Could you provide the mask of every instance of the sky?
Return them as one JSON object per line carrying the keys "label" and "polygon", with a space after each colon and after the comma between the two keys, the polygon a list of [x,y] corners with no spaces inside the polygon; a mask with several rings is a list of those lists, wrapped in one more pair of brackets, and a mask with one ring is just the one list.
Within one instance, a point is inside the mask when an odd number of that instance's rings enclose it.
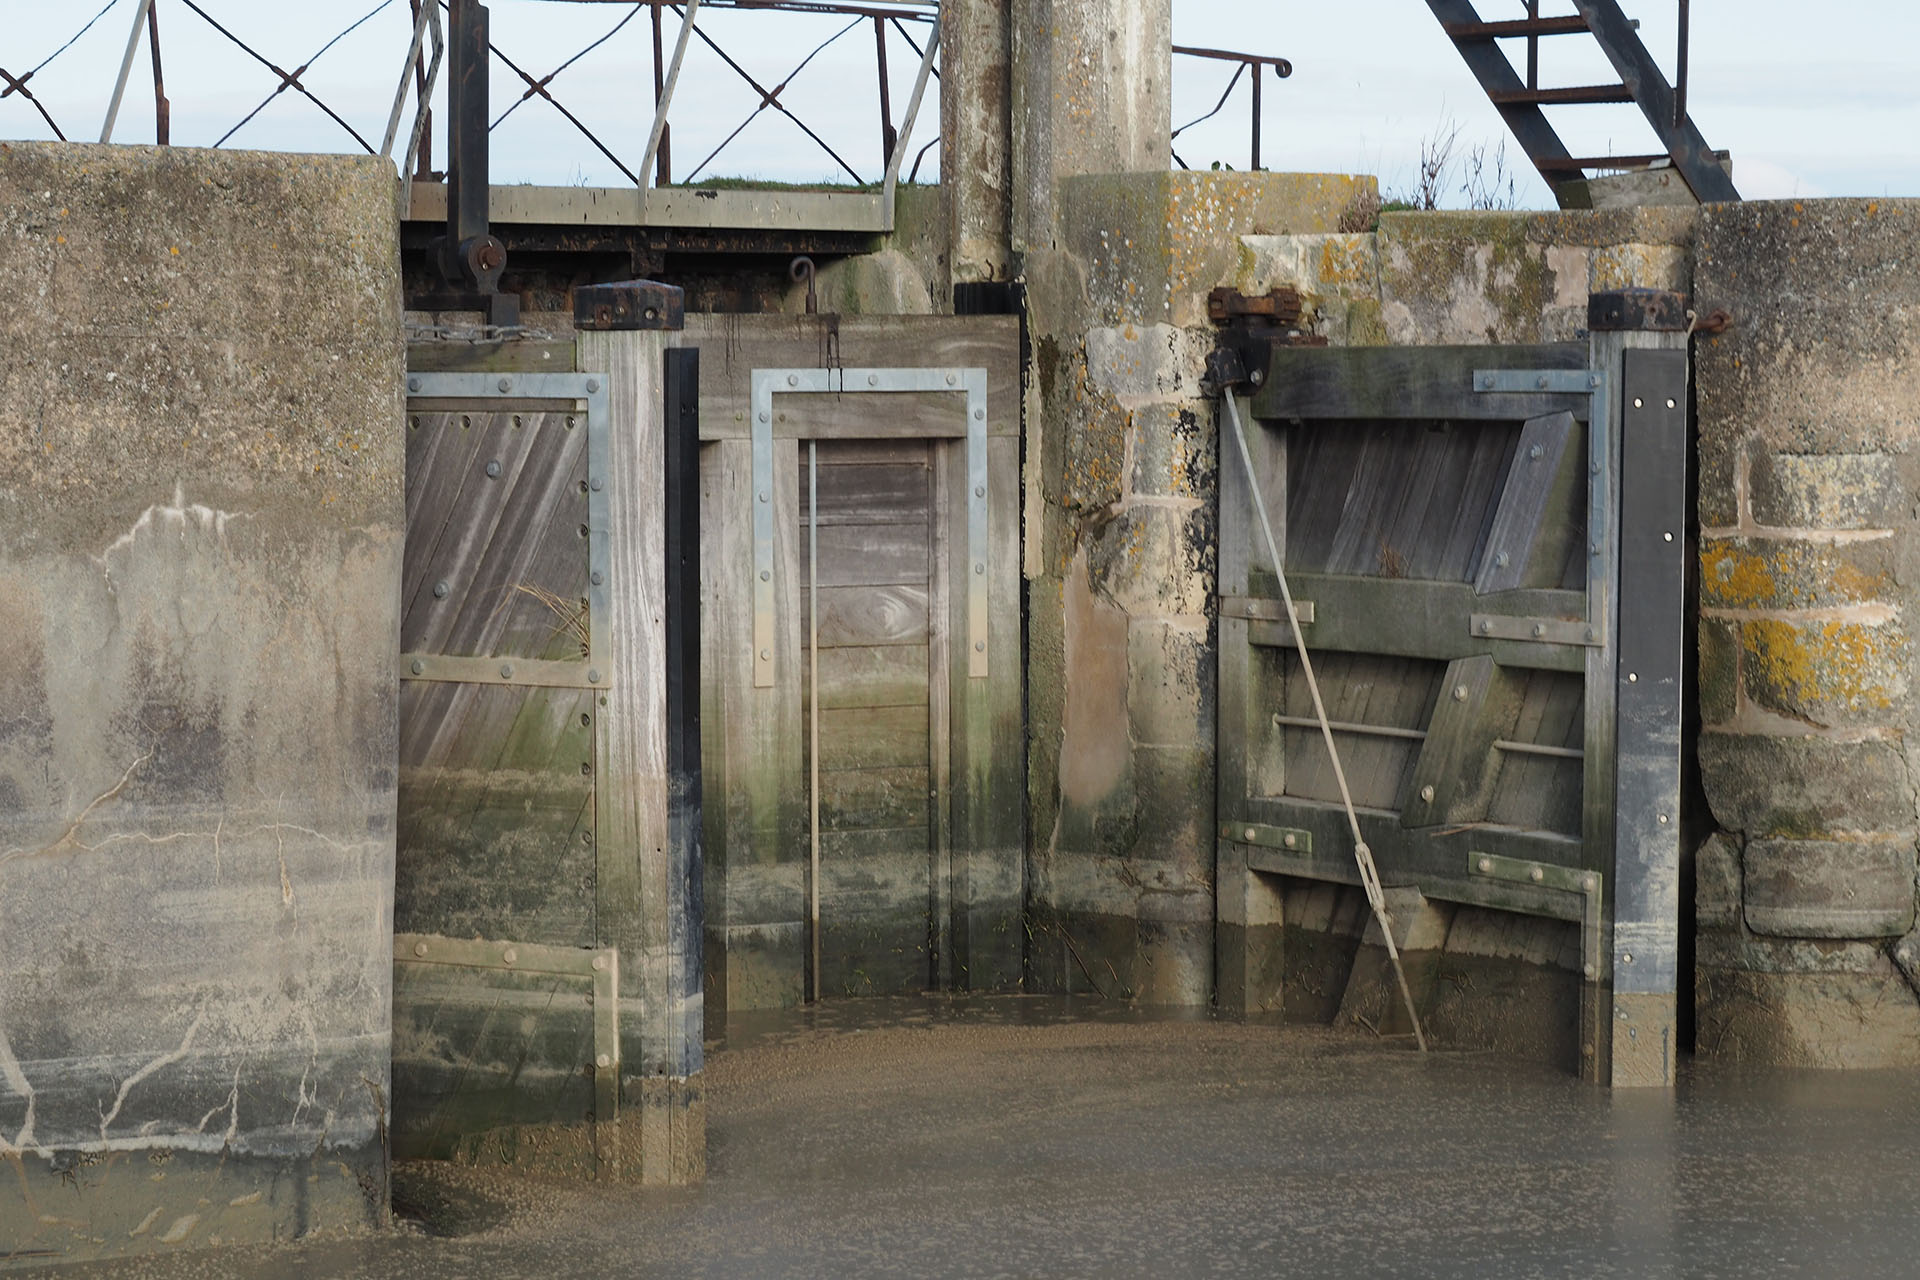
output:
{"label": "sky", "polygon": [[[1920,46],[1920,5],[1910,0],[1852,0],[1821,24],[1786,0],[1693,0],[1691,110],[1710,145],[1733,152],[1736,183],[1747,198],[1920,195],[1920,97],[1913,51]],[[1174,0],[1175,43],[1283,55],[1293,62],[1292,78],[1265,85],[1262,160],[1269,169],[1377,174],[1390,194],[1413,186],[1423,144],[1457,129],[1457,151],[1504,157],[1519,207],[1551,207],[1552,200],[1421,0]],[[615,0],[491,0],[494,44],[538,79],[626,20],[626,24],[552,80],[550,91],[629,167],[638,169],[653,111],[649,16]],[[406,0],[338,0],[266,5],[254,0],[194,0],[205,12],[283,68],[310,64],[301,81],[378,148],[412,29]],[[850,19],[714,9],[702,14],[700,27],[769,89],[793,75],[781,99],[868,182],[882,173],[873,30],[865,21],[844,31],[794,76],[794,67]],[[268,103],[222,145],[287,150],[355,150],[359,144],[312,103],[291,91],[272,98],[279,77],[230,43],[182,0],[157,0],[174,143],[211,146],[264,101]],[[629,180],[546,101],[523,101],[494,130],[493,181],[618,186]],[[29,82],[68,137],[96,140],[137,0],[115,0],[89,30]],[[695,41],[674,105],[673,161],[679,181],[752,114],[758,97],[718,56]],[[699,172],[699,176],[835,182],[849,176],[790,120],[765,110]],[[0,0],[0,68],[17,77],[55,53],[107,0]],[[1557,108],[1553,122],[1576,155],[1657,149],[1634,106]],[[1243,78],[1217,116],[1182,133],[1176,148],[1191,167],[1247,167],[1250,98]],[[1174,58],[1174,124],[1210,111],[1234,72],[1230,64]],[[1600,83],[1610,72],[1590,40],[1565,37],[1543,43],[1543,84]],[[152,72],[143,42],[114,135],[117,142],[153,139]],[[1624,0],[1651,51],[1672,74],[1675,0]],[[0,100],[0,138],[53,137],[35,107],[17,94]],[[918,61],[901,36],[889,31],[890,85],[896,119],[904,113]],[[496,61],[492,89],[496,116],[515,106],[525,83]],[[937,82],[919,116],[915,152],[938,133]],[[1478,0],[1483,18],[1519,16],[1522,0]],[[315,52],[363,15],[366,22],[317,57]],[[938,147],[921,164],[921,180],[937,177]],[[1569,0],[1545,0],[1545,13],[1571,11]],[[927,25],[907,23],[908,34],[924,45]],[[1443,203],[1463,203],[1457,176]]]}

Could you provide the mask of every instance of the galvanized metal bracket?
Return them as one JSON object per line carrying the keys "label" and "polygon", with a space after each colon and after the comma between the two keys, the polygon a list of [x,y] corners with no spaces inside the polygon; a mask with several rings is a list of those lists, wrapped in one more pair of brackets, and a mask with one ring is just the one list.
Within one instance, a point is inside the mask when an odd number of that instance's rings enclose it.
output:
{"label": "galvanized metal bracket", "polygon": [[[1219,616],[1251,621],[1272,622],[1286,622],[1285,603],[1279,599],[1264,597],[1221,596],[1219,600]],[[1295,617],[1303,626],[1312,624],[1317,616],[1314,601],[1295,599]]]}
{"label": "galvanized metal bracket", "polygon": [[587,980],[591,984],[593,1059],[591,1066],[595,1086],[594,1141],[597,1164],[609,1178],[617,1175],[620,1146],[618,1139],[620,1056],[619,1011],[619,953],[616,947],[585,949],[526,943],[456,939],[433,935],[395,933],[393,951],[394,963],[554,975]]}
{"label": "galvanized metal bracket", "polygon": [[966,641],[969,678],[982,679],[989,675],[989,620],[988,611],[990,495],[987,456],[987,374],[985,368],[817,368],[755,369],[751,376],[751,474],[753,525],[752,667],[755,687],[772,687],[775,682],[775,546],[773,446],[774,396],[783,394],[954,393],[965,395],[968,575]]}
{"label": "galvanized metal bracket", "polygon": [[1470,617],[1470,628],[1473,634],[1487,638],[1546,644],[1604,647],[1605,641],[1601,633],[1584,621],[1559,618],[1537,618],[1475,613]]}
{"label": "galvanized metal bracket", "polygon": [[589,651],[582,662],[463,657],[420,654],[402,655],[400,678],[555,687],[606,688],[612,678],[606,627],[610,616],[610,510],[611,506],[610,395],[606,375],[583,373],[477,373],[421,372],[407,375],[408,399],[464,402],[494,400],[562,407],[584,406],[587,435],[589,600],[588,621]]}
{"label": "galvanized metal bracket", "polygon": [[1224,822],[1219,827],[1219,837],[1228,842],[1259,847],[1280,849],[1303,856],[1313,853],[1313,834],[1307,830],[1252,823]]}
{"label": "galvanized metal bracket", "polygon": [[1599,872],[1475,851],[1468,854],[1469,877],[1487,878],[1578,897],[1583,977],[1588,983],[1598,981],[1601,975],[1603,921],[1602,917],[1604,878]]}
{"label": "galvanized metal bracket", "polygon": [[[1501,638],[1544,643],[1606,646],[1609,637],[1610,591],[1615,552],[1610,539],[1610,522],[1616,478],[1611,459],[1611,379],[1600,370],[1486,370],[1475,371],[1472,385],[1477,392],[1492,394],[1578,394],[1591,398],[1587,425],[1589,443],[1587,617],[1582,623],[1568,623],[1564,620],[1520,619],[1521,633],[1502,636],[1498,630],[1481,633]],[[1486,621],[1506,625],[1493,615],[1475,615],[1471,625],[1477,630]],[[1578,638],[1567,638],[1567,633],[1555,634],[1559,627],[1576,627]],[[1532,634],[1535,624],[1546,624],[1540,635]]]}

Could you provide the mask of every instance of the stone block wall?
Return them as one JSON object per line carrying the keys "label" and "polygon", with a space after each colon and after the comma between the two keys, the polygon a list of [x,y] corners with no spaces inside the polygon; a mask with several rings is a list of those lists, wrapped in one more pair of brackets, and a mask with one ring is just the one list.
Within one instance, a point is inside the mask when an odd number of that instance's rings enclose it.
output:
{"label": "stone block wall", "polygon": [[1915,926],[1914,565],[1920,542],[1920,395],[1913,380],[1920,367],[1919,203],[1904,201],[1757,202],[1702,210],[1696,281],[1698,306],[1729,309],[1734,327],[1696,341],[1699,434],[1701,772],[1716,832],[1698,857],[1698,1040],[1700,1052],[1789,1065],[1870,1066],[1920,1063],[1920,941]]}
{"label": "stone block wall", "polygon": [[395,671],[402,522],[402,350],[392,169],[382,161],[150,148],[0,143],[0,346],[0,869],[0,1261],[61,1261],[366,1227],[385,1218],[394,834]]}
{"label": "stone block wall", "polygon": [[1030,247],[1024,260],[1035,354],[1027,418],[1025,552],[1029,591],[1029,779],[1033,981],[1040,989],[1092,991],[1153,1004],[1205,1005],[1213,993],[1214,598],[1217,582],[1217,441],[1214,405],[1200,395],[1199,382],[1214,335],[1204,313],[1207,291],[1233,279],[1243,236],[1327,233],[1372,195],[1372,180],[1340,176],[1185,173],[1071,177],[1061,180],[1062,225],[1054,248]]}

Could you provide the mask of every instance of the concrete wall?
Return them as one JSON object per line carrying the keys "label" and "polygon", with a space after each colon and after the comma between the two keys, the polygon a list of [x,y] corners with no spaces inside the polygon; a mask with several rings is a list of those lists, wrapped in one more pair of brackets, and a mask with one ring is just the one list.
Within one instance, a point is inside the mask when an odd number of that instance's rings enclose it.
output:
{"label": "concrete wall", "polygon": [[0,146],[0,327],[7,356],[0,376],[0,904],[0,1165],[0,1258],[58,1260],[365,1227],[384,1218],[393,849],[395,657],[402,512],[400,315],[391,169],[373,160],[19,143]]}
{"label": "concrete wall", "polygon": [[1699,430],[1701,772],[1712,817],[1720,828],[1698,857],[1698,1007],[1701,1052],[1809,1067],[1920,1064],[1920,934],[1914,933],[1916,793],[1914,644],[1915,556],[1920,547],[1920,395],[1913,380],[1920,369],[1920,202],[1846,200],[1713,206],[1702,212],[1696,284],[1699,305],[1729,309],[1734,327],[1696,342]]}

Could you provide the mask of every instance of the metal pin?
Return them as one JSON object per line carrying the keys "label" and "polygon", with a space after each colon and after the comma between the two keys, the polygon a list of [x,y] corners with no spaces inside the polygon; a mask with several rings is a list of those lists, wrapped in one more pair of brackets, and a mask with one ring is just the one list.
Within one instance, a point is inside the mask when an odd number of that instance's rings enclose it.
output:
{"label": "metal pin", "polygon": [[596,378],[589,378],[585,384],[586,390],[590,393],[597,393],[601,386],[600,381]]}
{"label": "metal pin", "polygon": [[592,585],[599,586],[604,584],[604,574],[598,570],[591,573],[590,578]]}
{"label": "metal pin", "polygon": [[976,408],[972,416],[977,420],[984,420],[986,416],[986,412],[984,408]]}
{"label": "metal pin", "polygon": [[[1633,956],[1630,952],[1622,955],[1621,960],[1623,964],[1629,965],[1633,963]],[[1621,1016],[1624,1020],[1627,1015],[1623,1012]]]}
{"label": "metal pin", "polygon": [[1423,802],[1431,803],[1435,797],[1435,788],[1431,785],[1426,785],[1421,788],[1420,797]]}
{"label": "metal pin", "polygon": [[500,668],[500,674],[503,679],[511,679],[515,670],[511,663],[504,663]]}
{"label": "metal pin", "polygon": [[983,499],[986,495],[986,488],[983,484],[975,487],[975,496]]}
{"label": "metal pin", "polygon": [[1494,625],[1491,619],[1483,619],[1478,627],[1483,635],[1491,635],[1494,629]]}
{"label": "metal pin", "polygon": [[1669,815],[1663,814],[1658,815],[1658,820],[1661,825],[1667,825],[1670,821]]}
{"label": "metal pin", "polygon": [[761,661],[770,661],[771,655],[770,650],[764,648],[759,651],[759,657]]}
{"label": "metal pin", "polygon": [[1283,844],[1285,848],[1292,849],[1297,847],[1297,835],[1290,833],[1283,836]]}
{"label": "metal pin", "polygon": [[513,965],[517,960],[517,953],[516,949],[508,946],[502,954],[502,960],[505,965]]}
{"label": "metal pin", "polygon": [[1674,535],[1670,532],[1663,532],[1663,541],[1670,543],[1674,540]]}
{"label": "metal pin", "polygon": [[1533,867],[1529,873],[1529,879],[1535,883],[1540,883],[1544,881],[1544,871],[1538,867]]}
{"label": "metal pin", "polygon": [[413,949],[415,956],[420,957],[425,957],[428,953],[428,945],[424,942],[415,942]]}
{"label": "metal pin", "polygon": [[607,958],[603,955],[598,955],[593,958],[592,967],[597,971],[604,971],[607,967]]}
{"label": "metal pin", "polygon": [[1505,551],[1497,553],[1495,560],[1496,567],[1503,568],[1507,567],[1510,562],[1510,555]]}
{"label": "metal pin", "polygon": [[587,677],[590,684],[596,684],[600,682],[601,678],[601,672],[596,668],[590,668]]}
{"label": "metal pin", "polygon": [[486,475],[490,478],[499,478],[502,469],[499,460],[490,460],[485,469]]}
{"label": "metal pin", "polygon": [[1586,964],[1583,969],[1583,973],[1586,978],[1590,980],[1597,977],[1597,966],[1590,964]]}
{"label": "metal pin", "polygon": [[976,652],[984,653],[986,650],[986,644],[983,642],[976,642],[974,646]]}
{"label": "metal pin", "polygon": [[411,672],[415,675],[419,675],[423,674],[425,666],[424,661],[416,658],[411,662],[410,666]]}
{"label": "metal pin", "polygon": [[1581,882],[1582,888],[1585,892],[1593,892],[1597,887],[1597,882],[1596,877],[1591,874],[1584,875]]}
{"label": "metal pin", "polygon": [[498,390],[502,393],[508,393],[512,388],[512,379],[507,377],[503,377],[498,380],[497,385]]}
{"label": "metal pin", "polygon": [[763,504],[769,503],[769,495],[768,491],[763,490],[758,493],[758,501]]}
{"label": "metal pin", "polygon": [[442,580],[436,582],[432,590],[433,596],[437,599],[442,599],[446,598],[450,590],[449,585],[446,581]]}
{"label": "metal pin", "polygon": [[601,491],[604,487],[604,479],[595,476],[590,482],[590,488],[594,491]]}
{"label": "metal pin", "polygon": [[1535,623],[1530,632],[1535,639],[1545,636],[1545,629],[1544,624],[1539,623]]}
{"label": "metal pin", "polygon": [[868,385],[871,387],[877,386],[879,380],[877,374],[869,374],[867,380]]}
{"label": "metal pin", "polygon": [[788,385],[791,387],[797,387],[799,380],[797,374],[789,374],[787,378]]}
{"label": "metal pin", "polygon": [[1550,384],[1550,379],[1543,375],[1537,379],[1537,388],[1541,390],[1547,390]]}
{"label": "metal pin", "polygon": [[1540,445],[1536,444],[1529,448],[1529,455],[1530,460],[1538,460],[1543,457],[1544,450]]}
{"label": "metal pin", "polygon": [[1633,401],[1633,407],[1637,409],[1644,407],[1642,398],[1636,397]]}
{"label": "metal pin", "polygon": [[1456,686],[1453,692],[1453,696],[1455,700],[1464,702],[1469,697],[1469,690],[1464,684]]}
{"label": "metal pin", "polygon": [[1493,865],[1491,859],[1487,857],[1482,857],[1478,860],[1477,867],[1478,871],[1482,873],[1490,873]]}
{"label": "metal pin", "polygon": [[1257,834],[1255,828],[1249,827],[1244,830],[1244,839],[1249,842],[1255,841]]}
{"label": "metal pin", "polygon": [[984,575],[985,571],[985,564],[977,562],[974,569],[975,575]]}
{"label": "metal pin", "polygon": [[762,411],[757,415],[760,423],[770,423],[770,412],[766,411]]}
{"label": "metal pin", "polygon": [[1627,677],[1629,683],[1637,683],[1638,678],[1637,673],[1632,673],[1630,672]]}
{"label": "metal pin", "polygon": [[770,581],[770,571],[762,569],[759,574],[760,581]]}
{"label": "metal pin", "polygon": [[951,373],[948,373],[945,380],[948,386],[953,386],[957,385],[957,376]]}
{"label": "metal pin", "polygon": [[611,1066],[611,1060],[610,1055],[603,1053],[596,1056],[596,1067],[604,1069]]}
{"label": "metal pin", "polygon": [[1676,401],[1670,398],[1665,401],[1666,409],[1671,410],[1676,408]]}

